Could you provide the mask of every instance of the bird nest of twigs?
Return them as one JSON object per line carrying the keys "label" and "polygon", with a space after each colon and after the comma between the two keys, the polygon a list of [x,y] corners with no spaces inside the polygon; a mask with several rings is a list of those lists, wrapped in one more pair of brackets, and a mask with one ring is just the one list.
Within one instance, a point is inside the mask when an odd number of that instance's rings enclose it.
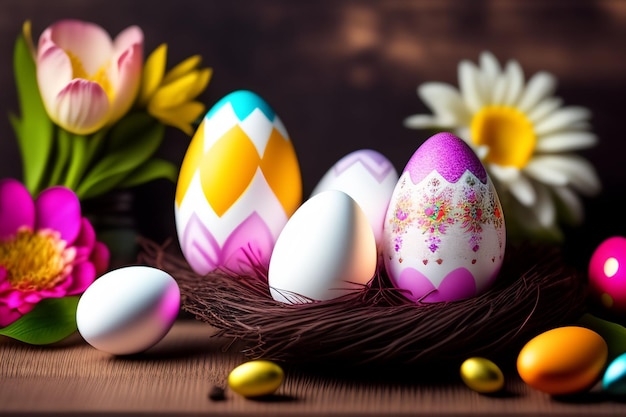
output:
{"label": "bird nest of twigs", "polygon": [[404,297],[401,290],[393,288],[384,270],[377,274],[369,285],[353,293],[334,300],[294,305],[280,303],[271,298],[266,278],[260,277],[233,276],[225,273],[196,274],[181,255],[168,244],[162,245],[144,239],[139,261],[170,273],[178,281],[182,297],[182,309],[217,329],[217,335],[243,343],[245,354],[251,358],[265,358],[279,361],[398,365],[454,360],[483,355],[494,356],[518,348],[538,333],[575,320],[584,312],[586,294],[583,279],[575,269],[567,266],[559,249],[555,247],[509,247],[496,284],[482,295],[462,301],[417,304]]}

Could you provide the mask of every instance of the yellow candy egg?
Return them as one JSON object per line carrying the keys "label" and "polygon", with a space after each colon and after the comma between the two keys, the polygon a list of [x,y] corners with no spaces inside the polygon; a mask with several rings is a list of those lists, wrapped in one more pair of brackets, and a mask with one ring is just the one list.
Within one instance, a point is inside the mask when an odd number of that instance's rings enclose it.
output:
{"label": "yellow candy egg", "polygon": [[498,366],[493,362],[487,359],[479,357],[475,357],[465,360],[462,364],[460,370],[460,374],[463,381],[470,389],[480,393],[493,393],[501,390],[504,385],[504,377],[502,372]]}
{"label": "yellow candy egg", "polygon": [[584,391],[592,387],[599,378],[607,360],[608,352],[607,344],[601,336],[595,332],[586,328],[575,326],[567,326],[550,330],[539,335],[529,341],[520,351],[517,361],[518,372],[523,381],[535,389],[553,395],[565,395]]}
{"label": "yellow candy egg", "polygon": [[232,370],[228,377],[228,386],[235,392],[246,397],[258,397],[273,394],[281,385],[284,378],[284,373],[281,367],[273,362],[265,360],[254,360],[242,364]]}

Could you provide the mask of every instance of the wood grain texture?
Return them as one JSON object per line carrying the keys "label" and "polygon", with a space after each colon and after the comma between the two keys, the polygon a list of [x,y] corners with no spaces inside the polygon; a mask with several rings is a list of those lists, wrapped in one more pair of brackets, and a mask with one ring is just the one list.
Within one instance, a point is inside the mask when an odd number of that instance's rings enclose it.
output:
{"label": "wood grain texture", "polygon": [[438,370],[408,368],[371,372],[366,369],[308,369],[286,368],[286,380],[274,397],[264,400],[246,399],[228,390],[223,401],[212,401],[207,396],[214,386],[224,386],[229,371],[244,360],[237,347],[225,340],[212,337],[213,329],[202,322],[181,320],[177,323],[165,339],[145,353],[123,358],[117,358],[91,348],[77,335],[53,347],[32,347],[5,338],[0,340],[0,416],[42,415],[175,415],[274,415],[278,416],[299,415],[323,416],[342,415],[512,415],[520,416],[565,415],[623,416],[626,412],[626,403],[616,402],[595,391],[567,399],[555,399],[530,389],[517,378],[509,376],[505,393],[497,396],[480,395],[463,386],[455,372],[436,375]]}

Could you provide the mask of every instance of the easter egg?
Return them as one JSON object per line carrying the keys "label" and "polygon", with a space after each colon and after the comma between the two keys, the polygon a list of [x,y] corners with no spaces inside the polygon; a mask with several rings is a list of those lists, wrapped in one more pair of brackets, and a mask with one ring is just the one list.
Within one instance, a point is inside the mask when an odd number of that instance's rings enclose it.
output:
{"label": "easter egg", "polygon": [[255,397],[271,395],[279,388],[283,381],[284,377],[284,372],[280,366],[273,362],[265,360],[253,360],[242,364],[233,369],[228,376],[228,386],[235,392],[246,397]]}
{"label": "easter egg", "polygon": [[391,195],[398,179],[398,174],[392,163],[382,154],[374,150],[368,149],[361,149],[353,152],[343,157],[332,166],[321,179],[314,189],[312,195],[331,189],[343,191],[354,199],[364,211],[374,232],[376,242],[379,247],[382,241],[384,220]]}
{"label": "easter egg", "polygon": [[460,374],[463,381],[470,389],[480,393],[493,393],[501,390],[504,386],[504,377],[502,372],[498,366],[493,362],[485,358],[479,357],[475,357],[465,360],[462,364],[460,370]]}
{"label": "easter egg", "polygon": [[502,265],[505,248],[505,225],[501,207],[497,193],[483,165],[466,143],[450,133],[439,133],[426,140],[410,158],[395,187],[388,207],[383,228],[383,256],[386,270],[394,286],[409,291],[404,295],[417,302],[436,302],[462,300],[479,295],[493,284]]}
{"label": "easter egg", "polygon": [[605,240],[596,248],[591,257],[588,268],[590,293],[594,300],[610,311],[619,315],[626,315],[626,238],[621,236],[614,236]]}
{"label": "easter egg", "polygon": [[616,358],[610,363],[605,372],[602,379],[602,385],[604,390],[612,394],[619,395],[626,395],[626,352]]}
{"label": "easter egg", "polygon": [[333,299],[360,289],[372,279],[376,271],[377,253],[373,230],[365,214],[356,201],[344,192],[336,190],[328,190],[315,195],[305,202],[291,217],[278,238],[269,264],[268,281],[272,297],[277,301],[294,304]]}
{"label": "easter egg", "polygon": [[191,141],[182,163],[176,190],[175,203],[176,228],[183,255],[195,272],[202,275],[218,269],[238,275],[253,275],[266,272],[272,250],[278,235],[291,215],[301,203],[302,193],[301,175],[294,147],[280,118],[262,98],[250,91],[240,90],[225,96],[208,111]]}
{"label": "easter egg", "polygon": [[164,271],[146,266],[129,266],[110,271],[94,281],[80,297],[76,313],[76,319],[79,333],[90,345],[102,351],[117,355],[123,355],[139,353],[151,347],[162,339],[169,331],[178,315],[180,304],[180,292],[176,281]]}
{"label": "easter egg", "polygon": [[533,388],[552,395],[565,395],[584,391],[592,387],[599,378],[607,360],[608,352],[607,345],[601,336],[587,328],[575,326],[566,326],[553,329],[540,334],[526,343],[518,355],[517,364],[518,373],[524,382]]}

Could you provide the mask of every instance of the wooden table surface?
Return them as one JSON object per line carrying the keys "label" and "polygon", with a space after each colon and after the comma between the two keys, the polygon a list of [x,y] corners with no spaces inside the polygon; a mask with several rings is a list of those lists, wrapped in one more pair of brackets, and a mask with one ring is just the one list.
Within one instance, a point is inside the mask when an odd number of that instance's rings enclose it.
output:
{"label": "wooden table surface", "polygon": [[121,358],[98,351],[85,343],[77,334],[54,346],[34,347],[5,338],[0,339],[0,416],[45,415],[202,415],[423,415],[513,415],[517,416],[562,415],[626,416],[626,401],[617,401],[594,391],[567,399],[556,399],[526,387],[517,377],[508,377],[505,394],[488,396],[473,392],[460,383],[456,375],[451,375],[448,383],[429,384],[417,375],[414,383],[411,375],[350,375],[348,371],[311,372],[287,369],[285,381],[274,397],[262,401],[246,399],[227,389],[224,399],[217,402],[207,396],[214,386],[223,386],[229,371],[244,360],[237,348],[213,336],[213,329],[204,323],[193,320],[180,320],[161,342],[143,354]]}

